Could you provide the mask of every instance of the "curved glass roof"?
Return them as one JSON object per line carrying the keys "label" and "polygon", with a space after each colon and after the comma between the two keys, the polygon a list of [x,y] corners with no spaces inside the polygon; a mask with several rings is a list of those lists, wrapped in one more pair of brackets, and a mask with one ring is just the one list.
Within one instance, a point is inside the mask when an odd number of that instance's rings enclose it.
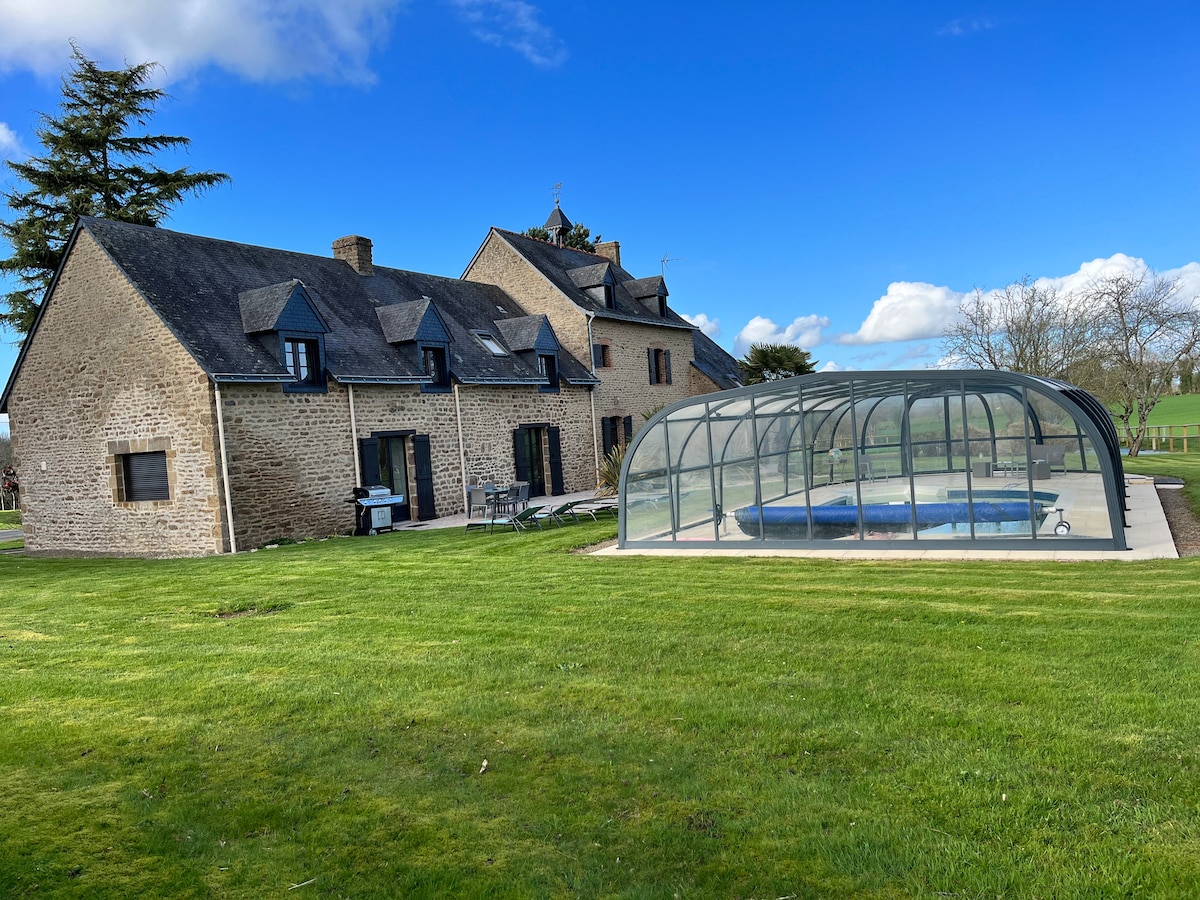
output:
{"label": "curved glass roof", "polygon": [[826,547],[885,540],[907,547],[961,547],[968,541],[985,548],[1124,549],[1124,481],[1117,433],[1105,408],[1091,394],[1063,382],[1002,371],[827,372],[699,396],[670,406],[651,418],[628,446],[621,476],[619,547],[656,549],[686,541],[689,547],[734,547],[748,542],[779,547]]}

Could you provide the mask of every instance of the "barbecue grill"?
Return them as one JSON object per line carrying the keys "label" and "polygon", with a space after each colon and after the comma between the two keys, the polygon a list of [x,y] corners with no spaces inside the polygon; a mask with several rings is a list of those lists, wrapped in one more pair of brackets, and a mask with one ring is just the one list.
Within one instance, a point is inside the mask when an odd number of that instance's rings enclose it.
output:
{"label": "barbecue grill", "polygon": [[404,495],[393,495],[387,486],[376,485],[353,488],[356,513],[355,535],[375,535],[381,530],[393,530],[392,505],[404,504]]}

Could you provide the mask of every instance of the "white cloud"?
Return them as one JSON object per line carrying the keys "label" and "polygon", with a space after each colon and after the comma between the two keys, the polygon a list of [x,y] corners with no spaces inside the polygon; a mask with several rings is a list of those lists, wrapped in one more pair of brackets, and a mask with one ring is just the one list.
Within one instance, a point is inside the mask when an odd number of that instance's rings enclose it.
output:
{"label": "white cloud", "polygon": [[959,18],[952,20],[937,31],[938,36],[961,37],[970,34],[974,34],[993,29],[997,24],[988,17],[974,17],[972,18]]}
{"label": "white cloud", "polygon": [[820,372],[834,372],[851,371],[851,367],[844,366],[834,361],[830,360],[821,365],[818,370]]}
{"label": "white cloud", "polygon": [[[884,296],[878,299],[856,333],[837,336],[838,344],[861,345],[936,338],[943,336],[947,325],[956,318],[959,306],[968,295],[950,288],[922,282],[892,282]],[[1115,273],[1125,272],[1143,274],[1150,270],[1144,260],[1121,253],[1105,258],[1098,258],[1082,263],[1076,271],[1062,276],[1037,278],[1032,283],[1040,289],[1066,293],[1084,290],[1096,280]],[[1181,298],[1200,298],[1200,263],[1192,262],[1181,267],[1160,272],[1163,277],[1179,279]],[[927,349],[923,347],[897,358],[896,362],[919,358]],[[997,295],[998,289],[985,292],[985,297]]]}
{"label": "white cloud", "polygon": [[701,313],[694,315],[680,314],[683,319],[689,323],[697,327],[707,336],[715,339],[720,333],[719,320],[715,319],[709,319],[705,313]]}
{"label": "white cloud", "polygon": [[6,123],[0,121],[0,158],[11,159],[24,155],[24,151],[16,134]]}
{"label": "white cloud", "polygon": [[372,47],[386,37],[391,16],[403,0],[149,0],[97,3],[92,0],[0,0],[0,70],[26,68],[45,75],[59,75],[68,65],[70,39],[76,39],[83,53],[107,66],[154,59],[163,66],[158,80],[176,80],[193,69],[212,64],[253,80],[282,81],[316,75],[368,82],[372,77],[366,61]]}
{"label": "white cloud", "polygon": [[798,317],[782,329],[770,319],[760,316],[753,317],[736,336],[734,343],[735,355],[744,356],[753,343],[794,344],[803,348],[810,348],[822,343],[822,330],[831,324],[829,317],[814,315]]}
{"label": "white cloud", "polygon": [[539,22],[539,8],[523,0],[449,0],[478,39],[493,46],[504,47],[514,50],[538,67],[553,68],[563,64],[569,55],[565,45],[552,29]]}
{"label": "white cloud", "polygon": [[843,344],[866,344],[934,338],[942,335],[948,322],[956,316],[959,305],[966,296],[951,289],[922,282],[894,282],[888,286],[886,294],[875,302],[870,312],[857,332],[839,336],[837,342]]}

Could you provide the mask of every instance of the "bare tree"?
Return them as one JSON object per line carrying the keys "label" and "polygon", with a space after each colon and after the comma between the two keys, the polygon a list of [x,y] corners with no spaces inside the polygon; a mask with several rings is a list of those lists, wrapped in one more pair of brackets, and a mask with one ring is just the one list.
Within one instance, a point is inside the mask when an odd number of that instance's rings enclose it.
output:
{"label": "bare tree", "polygon": [[1073,369],[1082,363],[1095,343],[1096,320],[1086,299],[1050,288],[1039,287],[1028,276],[997,291],[985,292],[978,288],[959,308],[959,317],[948,326],[942,345],[942,356],[958,359],[978,368],[1012,371],[1038,376],[1070,380]]}
{"label": "bare tree", "polygon": [[1082,383],[1108,403],[1123,426],[1131,456],[1137,456],[1145,439],[1148,417],[1163,395],[1171,391],[1175,375],[1182,361],[1192,356],[1200,346],[1200,316],[1195,299],[1181,297],[1181,282],[1149,272],[1138,273],[1120,272],[1096,279],[1083,292],[1085,301],[1096,312],[1099,329],[1089,381]]}

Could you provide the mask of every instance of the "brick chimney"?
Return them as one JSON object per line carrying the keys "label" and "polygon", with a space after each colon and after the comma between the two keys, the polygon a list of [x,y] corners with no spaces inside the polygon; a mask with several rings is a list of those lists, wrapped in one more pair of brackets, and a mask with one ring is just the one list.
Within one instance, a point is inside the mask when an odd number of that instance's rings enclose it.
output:
{"label": "brick chimney", "polygon": [[361,236],[352,235],[339,238],[333,242],[332,249],[334,258],[348,263],[358,274],[366,276],[373,275],[372,248],[372,240]]}
{"label": "brick chimney", "polygon": [[597,254],[607,258],[619,267],[621,265],[620,256],[620,245],[618,241],[610,241],[606,242],[597,242],[595,245]]}

